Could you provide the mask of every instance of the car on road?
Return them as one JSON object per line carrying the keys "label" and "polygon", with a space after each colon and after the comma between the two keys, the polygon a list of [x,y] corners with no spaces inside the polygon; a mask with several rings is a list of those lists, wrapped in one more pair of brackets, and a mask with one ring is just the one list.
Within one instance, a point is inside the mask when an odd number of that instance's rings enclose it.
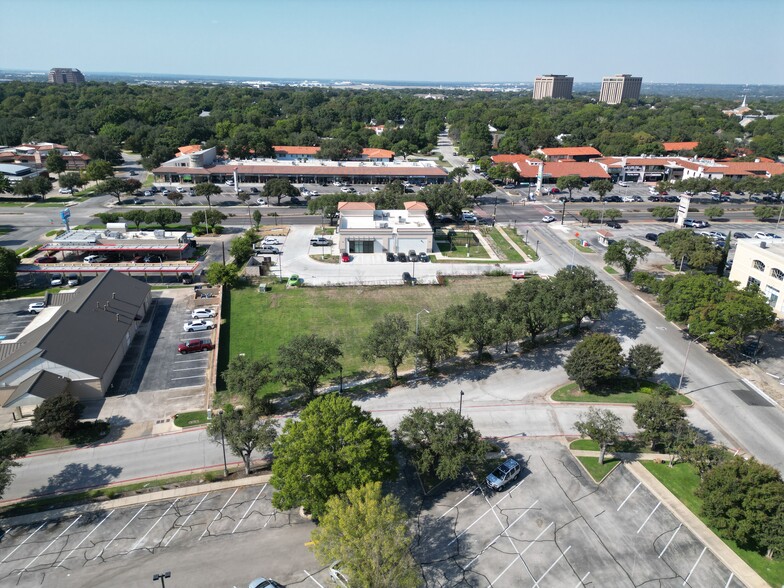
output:
{"label": "car on road", "polygon": [[248,588],[282,588],[284,587],[273,580],[261,577],[255,579],[250,582]]}
{"label": "car on road", "polygon": [[622,227],[618,222],[614,221],[607,221],[606,224],[609,227],[615,229],[621,229]]}
{"label": "car on road", "polygon": [[320,236],[316,237],[310,239],[310,246],[332,246],[332,241],[324,236]]}
{"label": "car on road", "polygon": [[429,255],[425,252],[421,252],[420,254],[419,252],[418,258],[419,262],[428,262],[431,260],[430,259]]}
{"label": "car on road", "polygon": [[653,242],[657,242],[658,240],[659,234],[655,233],[648,233],[645,235],[645,239]]}
{"label": "car on road", "polygon": [[61,286],[63,283],[63,275],[60,273],[53,273],[50,280],[50,285],[53,286]]}
{"label": "car on road", "polygon": [[514,459],[510,458],[505,461],[489,474],[487,475],[486,480],[487,486],[496,491],[501,491],[509,483],[515,480],[519,477],[521,470],[521,465]]}
{"label": "car on road", "polygon": [[386,261],[389,262],[395,262],[397,259],[395,253],[391,252],[387,252],[386,255]]}
{"label": "car on road", "polygon": [[214,347],[210,339],[192,339],[178,345],[178,353],[183,354],[212,350]]}
{"label": "car on road", "polygon": [[514,280],[520,279],[524,279],[526,278],[526,274],[524,270],[513,270],[511,274],[511,278]]}
{"label": "car on road", "polygon": [[416,278],[412,277],[410,273],[408,272],[403,272],[402,275],[402,279],[404,284],[408,285],[412,285],[416,282]]}
{"label": "car on road", "polygon": [[31,314],[37,314],[41,312],[46,306],[46,302],[35,302],[28,305],[28,312]]}
{"label": "car on road", "polygon": [[546,223],[550,223],[555,221],[556,219],[555,217],[550,215],[547,215],[542,218],[542,222]]}
{"label": "car on road", "polygon": [[205,320],[201,319],[199,320],[195,320],[189,321],[184,323],[183,327],[184,331],[189,332],[209,330],[214,328],[214,322],[210,320]]}
{"label": "car on road", "polygon": [[38,264],[44,264],[57,263],[58,261],[56,257],[48,255],[44,255],[35,259],[35,263]]}
{"label": "car on road", "polygon": [[341,255],[341,262],[345,263],[350,262],[350,256],[347,252],[343,252]]}
{"label": "car on road", "polygon": [[216,316],[215,310],[210,308],[200,308],[194,309],[191,313],[191,318],[194,319],[212,318]]}
{"label": "car on road", "polygon": [[300,278],[297,274],[293,274],[288,278],[287,285],[287,286],[291,287],[295,287],[299,285]]}
{"label": "car on road", "polygon": [[63,187],[58,190],[59,194],[72,194],[72,189],[70,188]]}

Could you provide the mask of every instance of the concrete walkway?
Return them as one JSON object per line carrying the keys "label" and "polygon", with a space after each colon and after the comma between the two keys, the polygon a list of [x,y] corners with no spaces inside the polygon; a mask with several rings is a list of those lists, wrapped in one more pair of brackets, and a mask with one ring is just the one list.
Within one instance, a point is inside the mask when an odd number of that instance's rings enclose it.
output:
{"label": "concrete walkway", "polygon": [[495,226],[497,227],[499,233],[512,247],[518,254],[520,254],[524,261],[531,261],[525,253],[511,238],[506,232],[504,228],[499,225]]}

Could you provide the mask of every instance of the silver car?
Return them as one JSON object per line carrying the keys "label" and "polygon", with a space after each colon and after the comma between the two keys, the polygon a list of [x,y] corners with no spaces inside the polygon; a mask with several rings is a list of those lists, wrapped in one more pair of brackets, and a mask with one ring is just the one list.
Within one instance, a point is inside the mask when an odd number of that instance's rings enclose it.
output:
{"label": "silver car", "polygon": [[501,491],[508,483],[517,479],[521,470],[521,466],[515,459],[509,458],[486,477],[486,482],[489,487],[497,491]]}

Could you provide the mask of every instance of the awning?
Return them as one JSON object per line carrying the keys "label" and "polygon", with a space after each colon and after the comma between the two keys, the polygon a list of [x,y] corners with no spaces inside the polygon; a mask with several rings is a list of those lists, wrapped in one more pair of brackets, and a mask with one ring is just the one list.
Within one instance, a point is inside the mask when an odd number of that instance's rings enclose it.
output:
{"label": "awning", "polygon": [[192,181],[192,176],[190,175],[183,175],[182,178],[183,181]]}

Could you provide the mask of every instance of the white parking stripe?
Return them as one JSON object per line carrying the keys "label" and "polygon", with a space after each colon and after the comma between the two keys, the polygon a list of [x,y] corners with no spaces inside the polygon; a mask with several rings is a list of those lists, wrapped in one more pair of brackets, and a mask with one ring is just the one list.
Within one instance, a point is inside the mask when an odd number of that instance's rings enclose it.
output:
{"label": "white parking stripe", "polygon": [[208,363],[206,359],[207,358],[197,358],[199,359],[179,360],[175,360],[175,364],[191,363],[200,362],[204,363]]}
{"label": "white parking stripe", "polygon": [[199,542],[202,538],[208,532],[209,526],[217,520],[221,516],[222,512],[232,499],[237,492],[239,488],[236,488],[232,494],[220,510],[216,514],[214,518],[207,526],[199,538]]}
{"label": "white parking stripe", "polygon": [[551,522],[545,529],[541,531],[533,541],[521,552],[519,552],[518,557],[515,557],[510,563],[488,586],[488,588],[493,586],[518,560],[522,560],[522,556],[526,553],[529,548],[536,544],[540,537],[554,525],[554,522]]}
{"label": "white parking stripe", "polygon": [[20,576],[23,573],[42,555],[58,540],[75,524],[79,521],[82,515],[79,515],[76,519],[53,540],[32,560],[19,572]]}
{"label": "white parking stripe", "polygon": [[183,380],[190,379],[199,378],[203,378],[205,374],[198,374],[200,375],[190,376],[186,376],[174,378],[170,379],[173,381]]}
{"label": "white parking stripe", "polygon": [[644,527],[659,507],[661,504],[661,502],[658,502],[657,504],[642,524],[637,531],[637,534],[641,533],[640,532]]}
{"label": "white parking stripe", "polygon": [[191,517],[198,509],[206,498],[210,495],[209,491],[201,500],[186,518],[184,522],[179,526],[175,532],[166,543],[165,546],[166,548],[177,535],[182,528],[185,527],[188,521]]}
{"label": "white parking stripe", "polygon": [[34,531],[12,551],[4,557],[0,563],[3,563],[11,556],[41,529],[47,522],[45,519],[38,528]]}
{"label": "white parking stripe", "polygon": [[440,516],[436,519],[439,520],[445,516],[450,512],[456,508],[464,501],[473,496],[475,491],[480,488],[477,486],[468,493],[468,494],[445,512]]}
{"label": "white parking stripe", "polygon": [[728,588],[734,577],[734,572],[731,572],[730,576],[725,586],[725,588]]}
{"label": "white parking stripe", "polygon": [[266,482],[257,495],[251,503],[241,519],[237,523],[235,527],[232,531],[232,535],[238,529],[240,525],[245,519],[249,513],[255,503],[259,498],[267,486]]}
{"label": "white parking stripe", "polygon": [[195,370],[198,371],[202,371],[207,366],[196,366],[192,367],[175,369],[171,370],[174,372],[193,371]]}
{"label": "white parking stripe", "polygon": [[705,545],[700,555],[695,562],[689,573],[683,582],[682,586],[685,586],[693,572],[696,568],[702,557],[707,549],[707,545],[706,547]]}
{"label": "white parking stripe", "polygon": [[616,511],[617,512],[620,510],[632,495],[639,487],[640,487],[641,483],[640,481],[631,491],[619,506]]}
{"label": "white parking stripe", "polygon": [[106,551],[117,538],[146,507],[148,504],[144,504],[129,521],[125,524],[102,550],[101,553],[102,554]]}
{"label": "white parking stripe", "polygon": [[464,572],[466,570],[490,547],[501,537],[515,524],[529,512],[538,503],[538,499],[529,507],[510,524],[489,543],[481,550],[479,554],[472,559],[467,565],[463,567]]}
{"label": "white parking stripe", "polygon": [[667,543],[662,551],[657,558],[661,558],[664,554],[671,543],[679,531],[682,526],[682,522],[677,528],[670,539]]}
{"label": "white parking stripe", "polygon": [[493,508],[511,495],[507,493],[505,496],[500,499],[492,506],[481,515],[465,529],[454,538],[448,545],[450,545],[460,539],[471,527],[478,522],[485,516],[495,509]]}
{"label": "white parking stripe", "polygon": [[100,527],[116,510],[112,510],[105,518],[101,520],[99,524],[92,529],[68,554],[65,558],[58,563],[56,567],[62,566],[69,557],[80,547],[82,543],[92,535],[92,533]]}
{"label": "white parking stripe", "polygon": [[130,551],[134,551],[141,545],[143,545],[144,541],[149,534],[166,515],[169,511],[179,501],[178,497],[155,522],[148,530],[133,546]]}
{"label": "white parking stripe", "polygon": [[577,586],[576,584],[575,588],[580,588],[580,587],[585,585],[585,581],[590,574],[590,570],[583,578],[579,580]]}
{"label": "white parking stripe", "polygon": [[535,582],[534,586],[538,586],[539,584],[544,578],[562,558],[564,558],[566,554],[571,548],[569,545],[561,554],[536,582]]}
{"label": "white parking stripe", "polygon": [[303,570],[309,579],[310,579],[317,585],[321,588],[324,588],[324,586],[317,581],[307,570]]}

